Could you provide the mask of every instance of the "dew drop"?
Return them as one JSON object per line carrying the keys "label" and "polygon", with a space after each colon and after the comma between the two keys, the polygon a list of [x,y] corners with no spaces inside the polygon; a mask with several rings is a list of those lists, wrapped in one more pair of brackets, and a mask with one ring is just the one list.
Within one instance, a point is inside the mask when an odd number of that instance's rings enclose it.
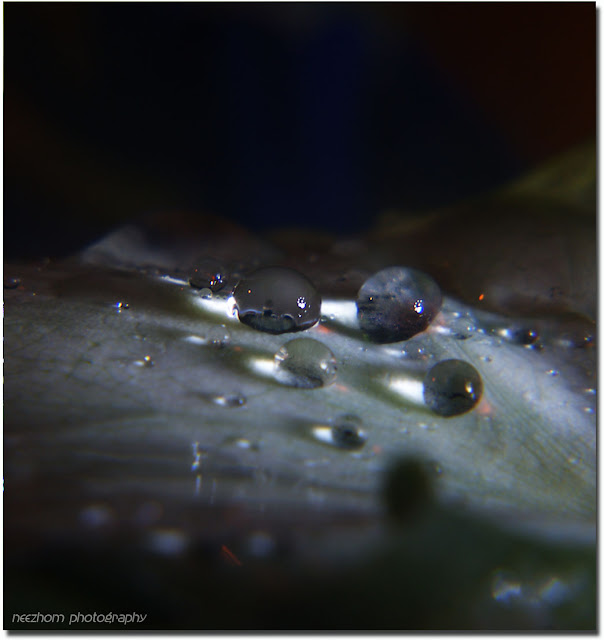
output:
{"label": "dew drop", "polygon": [[512,343],[529,347],[535,344],[539,338],[539,335],[536,329],[522,326],[513,326],[499,329],[495,332],[500,336]]}
{"label": "dew drop", "polygon": [[356,450],[361,448],[365,445],[367,438],[365,431],[361,429],[362,421],[357,415],[347,414],[337,417],[330,426],[315,426],[312,431],[315,438],[320,441],[346,450]]}
{"label": "dew drop", "polygon": [[15,289],[21,284],[21,280],[19,278],[11,277],[5,277],[4,280],[4,289]]}
{"label": "dew drop", "polygon": [[370,340],[380,343],[391,343],[408,339],[427,328],[440,309],[442,302],[442,297],[440,289],[434,280],[423,272],[413,269],[401,267],[390,267],[375,274],[366,281],[360,289],[357,298],[357,315],[361,329]]}
{"label": "dew drop", "polygon": [[430,369],[424,379],[424,399],[429,408],[436,413],[446,417],[458,415],[468,412],[478,403],[482,394],[483,386],[480,375],[474,367],[466,362],[454,359],[440,361]]}
{"label": "dew drop", "polygon": [[189,272],[189,282],[192,287],[202,289],[208,289],[212,292],[218,291],[224,286],[226,279],[226,272],[223,266],[216,260],[212,258],[200,258],[193,266]]}
{"label": "dew drop", "polygon": [[275,353],[275,374],[278,381],[291,386],[302,388],[316,388],[329,385],[335,380],[337,371],[337,361],[331,350],[321,342],[310,338],[297,338],[286,343]]}
{"label": "dew drop", "polygon": [[225,325],[221,325],[210,328],[206,333],[206,340],[208,344],[216,348],[220,349],[228,346],[231,340],[231,335]]}
{"label": "dew drop", "polygon": [[145,368],[152,368],[155,364],[150,355],[145,355],[142,359],[134,361],[134,365],[138,367]]}
{"label": "dew drop", "polygon": [[246,402],[246,398],[242,395],[238,394],[232,395],[216,395],[211,398],[213,403],[223,407],[232,408],[244,406]]}
{"label": "dew drop", "polygon": [[199,291],[199,296],[203,299],[211,299],[213,294],[212,295],[212,290],[208,288],[201,288]]}
{"label": "dew drop", "polygon": [[119,314],[120,313],[129,308],[129,304],[128,303],[123,301],[118,301],[120,302],[115,303],[115,307]]}
{"label": "dew drop", "polygon": [[559,375],[559,372],[556,370],[554,369],[550,369],[546,371],[546,374],[550,376],[555,377]]}
{"label": "dew drop", "polygon": [[239,321],[257,330],[273,334],[299,331],[308,329],[319,321],[321,309],[321,298],[314,286],[305,276],[292,269],[284,267],[265,267],[257,270],[240,281],[235,288],[234,295]]}

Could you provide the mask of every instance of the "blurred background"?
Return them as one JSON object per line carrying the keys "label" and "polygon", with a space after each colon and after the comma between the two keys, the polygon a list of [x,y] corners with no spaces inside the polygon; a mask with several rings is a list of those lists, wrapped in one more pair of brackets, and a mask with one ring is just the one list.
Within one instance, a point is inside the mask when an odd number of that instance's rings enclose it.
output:
{"label": "blurred background", "polygon": [[125,220],[152,212],[180,211],[214,213],[258,231],[276,227],[319,228],[335,233],[363,232],[383,210],[422,211],[480,194],[516,177],[546,159],[596,135],[596,12],[594,3],[311,3],[132,3],[10,3],[5,5],[4,168],[4,207],[5,259],[63,256],[77,250]]}

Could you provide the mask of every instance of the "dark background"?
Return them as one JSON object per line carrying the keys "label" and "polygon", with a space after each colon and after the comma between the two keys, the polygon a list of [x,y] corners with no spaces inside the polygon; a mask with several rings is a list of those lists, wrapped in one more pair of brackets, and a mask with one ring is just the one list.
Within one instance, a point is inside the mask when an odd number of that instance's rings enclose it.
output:
{"label": "dark background", "polygon": [[425,210],[489,190],[553,155],[595,135],[596,3],[435,4],[385,3],[181,4],[5,3],[4,184],[5,259],[68,255],[124,220],[151,212],[181,211],[215,213],[257,230],[285,226],[320,228],[339,233],[365,230],[384,209]]}

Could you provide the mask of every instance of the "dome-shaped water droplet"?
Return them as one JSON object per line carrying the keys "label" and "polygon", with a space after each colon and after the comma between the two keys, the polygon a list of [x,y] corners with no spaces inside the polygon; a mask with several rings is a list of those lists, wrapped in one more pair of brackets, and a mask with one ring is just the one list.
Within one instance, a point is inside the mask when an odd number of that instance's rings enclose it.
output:
{"label": "dome-shaped water droplet", "polygon": [[211,399],[213,403],[223,407],[233,408],[238,407],[245,405],[246,401],[245,396],[238,394],[233,395],[217,395],[212,397]]}
{"label": "dome-shaped water droplet", "polygon": [[222,348],[227,347],[231,340],[231,336],[228,330],[225,325],[221,325],[210,328],[206,333],[206,339],[208,344],[216,348]]}
{"label": "dome-shaped water droplet", "polygon": [[218,291],[224,286],[226,279],[226,272],[223,266],[216,260],[212,258],[201,258],[194,264],[189,273],[189,282],[191,286],[201,289],[207,288],[213,291]]}
{"label": "dome-shaped water droplet", "polygon": [[313,326],[320,318],[321,298],[314,286],[306,277],[292,269],[281,267],[265,267],[257,270],[240,281],[235,288],[234,295],[239,321],[257,330],[273,334],[305,330]]}
{"label": "dome-shaped water droplet", "polygon": [[480,374],[471,364],[460,360],[451,359],[439,362],[430,369],[424,379],[424,400],[431,410],[440,415],[447,417],[462,414],[473,409],[480,399],[482,394],[483,386]]}
{"label": "dome-shaped water droplet", "polygon": [[336,358],[330,349],[319,341],[309,338],[296,338],[283,345],[275,355],[276,378],[284,384],[302,388],[315,388],[331,384],[336,379],[337,365]]}
{"label": "dome-shaped water droplet", "polygon": [[440,289],[434,280],[424,272],[402,267],[390,267],[375,274],[365,282],[359,291],[356,302],[358,319],[361,329],[373,342],[388,343],[406,340],[426,329],[441,308],[442,298]]}
{"label": "dome-shaped water droplet", "polygon": [[366,433],[361,429],[362,421],[359,417],[353,414],[345,414],[335,419],[331,429],[332,443],[339,447],[346,449],[359,449],[364,446],[367,439]]}

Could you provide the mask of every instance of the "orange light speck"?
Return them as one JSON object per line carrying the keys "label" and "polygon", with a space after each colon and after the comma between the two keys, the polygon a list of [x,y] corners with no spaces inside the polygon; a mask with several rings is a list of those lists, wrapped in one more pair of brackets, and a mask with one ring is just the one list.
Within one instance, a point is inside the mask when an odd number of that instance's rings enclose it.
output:
{"label": "orange light speck", "polygon": [[481,293],[478,298],[480,302],[481,301],[484,299],[484,293]]}

